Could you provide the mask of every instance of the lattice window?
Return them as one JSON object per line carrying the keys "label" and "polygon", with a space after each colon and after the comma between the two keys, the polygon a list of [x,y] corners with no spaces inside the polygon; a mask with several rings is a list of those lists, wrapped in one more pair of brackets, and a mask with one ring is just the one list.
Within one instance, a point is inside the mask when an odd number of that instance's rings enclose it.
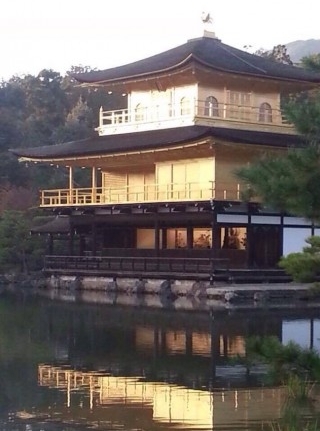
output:
{"label": "lattice window", "polygon": [[189,98],[185,97],[183,97],[180,101],[180,111],[181,115],[190,115],[191,111],[191,103]]}
{"label": "lattice window", "polygon": [[204,115],[207,116],[213,117],[215,116],[219,116],[219,112],[218,101],[214,96],[210,96],[206,98],[205,105]]}
{"label": "lattice window", "polygon": [[271,123],[272,121],[272,109],[270,104],[268,103],[262,103],[259,108],[259,122]]}

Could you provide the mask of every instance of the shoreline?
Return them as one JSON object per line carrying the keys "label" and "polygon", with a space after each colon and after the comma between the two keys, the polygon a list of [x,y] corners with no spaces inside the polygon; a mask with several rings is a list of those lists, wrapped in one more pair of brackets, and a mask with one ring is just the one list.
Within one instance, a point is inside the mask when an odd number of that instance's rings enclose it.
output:
{"label": "shoreline", "polygon": [[52,275],[46,278],[43,273],[38,273],[22,279],[18,277],[13,283],[21,287],[30,287],[47,291],[48,296],[58,299],[73,300],[77,299],[88,302],[97,302],[101,304],[143,306],[161,308],[169,307],[178,310],[202,310],[206,311],[216,309],[241,308],[265,308],[302,307],[320,307],[320,288],[314,288],[312,283],[308,284],[291,282],[287,283],[258,283],[228,284],[221,282],[212,283],[201,281],[156,279],[77,276]]}

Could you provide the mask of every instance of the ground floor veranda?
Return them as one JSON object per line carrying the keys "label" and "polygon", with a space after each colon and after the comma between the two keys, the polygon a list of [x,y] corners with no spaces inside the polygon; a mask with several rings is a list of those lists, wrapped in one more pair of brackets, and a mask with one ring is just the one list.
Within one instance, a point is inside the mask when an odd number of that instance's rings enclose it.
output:
{"label": "ground floor veranda", "polygon": [[56,209],[56,218],[46,225],[34,228],[33,232],[47,235],[47,252],[46,263],[47,269],[57,270],[87,270],[94,269],[98,272],[124,273],[126,269],[139,274],[146,272],[186,274],[188,273],[209,274],[217,270],[229,270],[233,268],[259,270],[278,268],[278,263],[282,255],[301,249],[307,237],[317,233],[317,229],[306,221],[270,211],[255,204],[247,204],[236,202],[226,202],[209,201],[198,203],[163,204],[146,206],[137,205],[82,208]]}

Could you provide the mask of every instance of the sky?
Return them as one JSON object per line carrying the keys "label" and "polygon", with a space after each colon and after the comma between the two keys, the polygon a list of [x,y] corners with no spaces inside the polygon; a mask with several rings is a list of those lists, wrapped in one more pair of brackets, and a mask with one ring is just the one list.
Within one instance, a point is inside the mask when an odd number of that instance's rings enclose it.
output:
{"label": "sky", "polygon": [[1,0],[1,15],[0,36],[1,56],[0,79],[8,80],[14,75],[37,74],[44,69],[52,69],[63,74],[73,66],[88,66],[98,69],[105,69],[118,66],[151,56],[184,43],[190,39],[203,36],[202,12],[209,12],[213,20],[212,27],[218,37],[222,42],[240,49],[250,45],[249,51],[253,52],[261,48],[269,49],[278,44],[284,44],[297,40],[320,39],[320,0],[304,0],[303,3],[292,0],[215,0],[86,0]]}

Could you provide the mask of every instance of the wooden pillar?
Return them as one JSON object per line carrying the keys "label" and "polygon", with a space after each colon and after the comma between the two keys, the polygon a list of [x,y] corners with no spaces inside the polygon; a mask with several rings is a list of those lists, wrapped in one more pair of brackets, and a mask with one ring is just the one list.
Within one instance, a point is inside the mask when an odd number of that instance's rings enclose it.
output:
{"label": "wooden pillar", "polygon": [[215,325],[214,324],[214,318],[213,314],[210,313],[210,327],[211,345],[210,366],[211,376],[210,374],[211,379],[211,383],[212,385],[216,377],[216,369],[217,361],[219,354],[219,334],[217,333],[217,329]]}
{"label": "wooden pillar", "polygon": [[167,352],[166,337],[166,332],[164,328],[160,329],[160,335],[159,339],[160,343],[160,352],[161,354],[165,354]]}
{"label": "wooden pillar", "polygon": [[167,228],[162,228],[162,248],[165,249],[167,248]]}
{"label": "wooden pillar", "polygon": [[79,255],[82,256],[84,255],[84,253],[86,245],[86,240],[84,235],[80,235],[79,242]]}
{"label": "wooden pillar", "polygon": [[159,222],[157,218],[156,217],[154,225],[155,243],[155,251],[157,257],[159,255],[160,243],[160,235]]}
{"label": "wooden pillar", "polygon": [[75,203],[73,201],[73,167],[71,166],[69,166],[69,204]]}
{"label": "wooden pillar", "polygon": [[50,232],[50,234],[48,234],[48,253],[50,256],[53,255],[53,236]]}
{"label": "wooden pillar", "polygon": [[[253,246],[254,238],[254,230],[253,232],[254,227],[251,222],[252,208],[248,203],[248,205],[247,209],[248,215],[247,232],[246,239],[246,246],[247,264],[247,268],[249,268],[254,267],[254,250]],[[282,223],[280,229],[283,230]]]}
{"label": "wooden pillar", "polygon": [[74,230],[72,226],[71,225],[69,236],[69,255],[72,256],[74,255]]}
{"label": "wooden pillar", "polygon": [[96,256],[97,246],[97,242],[96,244],[97,238],[96,225],[95,221],[93,221],[92,226],[92,252],[93,256]]}
{"label": "wooden pillar", "polygon": [[156,359],[159,353],[159,330],[157,326],[154,329],[154,339],[153,354]]}
{"label": "wooden pillar", "polygon": [[218,251],[221,247],[220,228],[218,227],[217,218],[217,209],[214,208],[212,214],[212,229],[211,227],[212,243],[211,247],[212,249],[212,257],[216,257],[218,255]]}
{"label": "wooden pillar", "polygon": [[187,226],[187,247],[188,249],[192,249],[193,247],[193,227],[191,226]]}
{"label": "wooden pillar", "polygon": [[190,330],[186,330],[185,348],[186,354],[187,355],[192,355],[193,351],[192,332],[192,330],[188,329]]}
{"label": "wooden pillar", "polygon": [[97,194],[96,196],[97,189],[96,191],[97,185],[96,169],[93,165],[92,170],[92,203],[96,203]]}

